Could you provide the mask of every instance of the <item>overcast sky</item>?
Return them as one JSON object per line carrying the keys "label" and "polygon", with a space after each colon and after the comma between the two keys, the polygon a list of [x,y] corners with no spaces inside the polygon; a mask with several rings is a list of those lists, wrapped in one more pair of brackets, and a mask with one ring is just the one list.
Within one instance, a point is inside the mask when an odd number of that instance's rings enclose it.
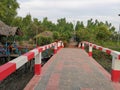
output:
{"label": "overcast sky", "polygon": [[67,20],[68,21],[72,21],[70,22],[77,21],[77,20],[84,21],[86,23],[87,20],[91,18],[96,19],[103,21],[107,21],[112,23],[116,28],[118,30],[119,25],[120,21],[120,16],[117,15],[120,13],[120,0],[17,0],[20,5],[20,9],[18,9],[18,16],[22,16],[23,17],[27,15],[27,14],[31,14],[33,16],[31,17],[38,18],[40,20],[41,20],[45,17],[48,17],[48,19],[54,22],[56,22],[56,20],[60,18],[64,18],[64,16]]}

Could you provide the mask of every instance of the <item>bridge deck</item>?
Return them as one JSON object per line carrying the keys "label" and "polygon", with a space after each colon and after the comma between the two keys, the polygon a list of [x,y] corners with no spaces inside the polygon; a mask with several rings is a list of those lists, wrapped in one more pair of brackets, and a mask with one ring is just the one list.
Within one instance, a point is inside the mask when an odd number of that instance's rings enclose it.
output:
{"label": "bridge deck", "polygon": [[86,52],[80,49],[64,48],[63,48],[54,56],[50,59],[48,63],[44,66],[42,70],[42,74],[39,76],[34,76],[32,80],[30,82],[26,87],[25,90],[31,90],[32,88],[36,90],[120,90],[120,85],[117,83],[112,83],[110,79],[110,74],[105,71],[94,59],[88,56]]}

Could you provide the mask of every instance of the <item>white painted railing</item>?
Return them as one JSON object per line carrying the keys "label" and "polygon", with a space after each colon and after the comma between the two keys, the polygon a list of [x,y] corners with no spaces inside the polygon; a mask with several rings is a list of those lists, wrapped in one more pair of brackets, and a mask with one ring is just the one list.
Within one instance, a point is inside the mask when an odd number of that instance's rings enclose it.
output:
{"label": "white painted railing", "polygon": [[54,47],[54,54],[56,54],[58,50],[59,50],[64,47],[63,42],[61,41],[57,41],[59,42],[55,42],[48,45],[43,45],[45,46],[38,47],[26,53],[25,54],[18,57],[13,60],[12,60],[5,64],[1,66],[0,67],[0,81],[4,80],[6,78],[11,74],[16,71],[16,70],[22,66],[26,63],[33,59],[34,58],[35,58],[35,62],[34,71],[35,75],[40,75],[41,71],[41,53],[47,49]]}
{"label": "white painted railing", "polygon": [[83,41],[79,43],[78,47],[80,48],[80,46],[83,50],[85,47],[85,45],[89,46],[89,50],[88,54],[91,58],[92,56],[92,52],[93,48],[99,50],[108,54],[112,56],[112,67],[111,76],[111,80],[114,82],[119,82],[120,80],[120,52],[112,50],[111,49],[100,46],[86,41]]}

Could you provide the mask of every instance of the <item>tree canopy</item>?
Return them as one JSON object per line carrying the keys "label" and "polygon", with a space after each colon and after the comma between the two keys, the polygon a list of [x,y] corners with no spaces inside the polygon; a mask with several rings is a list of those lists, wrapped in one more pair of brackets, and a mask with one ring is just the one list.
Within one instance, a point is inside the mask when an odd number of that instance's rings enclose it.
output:
{"label": "tree canopy", "polygon": [[[25,34],[21,37],[17,37],[17,40],[34,40],[34,37],[39,34],[46,31],[51,31],[53,33],[53,37],[50,39],[46,39],[51,41],[56,40],[62,40],[68,42],[75,34],[75,39],[77,42],[85,40],[92,42],[101,41],[107,41],[111,40],[112,41],[116,41],[117,39],[118,34],[116,33],[115,28],[112,24],[106,21],[106,22],[99,21],[96,19],[97,20],[90,19],[87,21],[87,25],[84,24],[83,21],[76,21],[76,25],[72,22],[67,22],[66,18],[61,18],[57,20],[57,23],[54,23],[51,21],[46,17],[41,21],[36,18],[33,18],[30,13],[24,17],[17,16],[17,10],[19,7],[19,5],[17,1],[15,0],[1,0],[0,3],[0,19],[8,25],[12,26],[16,26],[20,27],[22,31]],[[45,40],[47,40],[43,38],[43,36],[39,38],[43,39]],[[75,30],[74,32],[74,28],[75,26]],[[41,39],[37,39],[39,40]]]}
{"label": "tree canopy", "polygon": [[7,24],[10,25],[13,20],[17,14],[17,10],[19,7],[19,5],[17,1],[15,0],[0,0],[0,20],[1,20]]}

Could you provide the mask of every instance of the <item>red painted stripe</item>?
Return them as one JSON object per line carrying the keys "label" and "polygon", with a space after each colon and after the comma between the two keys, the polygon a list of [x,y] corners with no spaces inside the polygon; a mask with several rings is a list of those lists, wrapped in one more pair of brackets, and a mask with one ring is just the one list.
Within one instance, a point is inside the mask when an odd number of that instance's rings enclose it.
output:
{"label": "red painted stripe", "polygon": [[92,46],[92,44],[89,45]]}
{"label": "red painted stripe", "polygon": [[58,53],[57,52],[57,49],[54,49],[54,54]]}
{"label": "red painted stripe", "polygon": [[84,46],[80,47],[83,49],[84,49]]}
{"label": "red painted stripe", "polygon": [[100,48],[98,49],[102,51],[103,48],[102,47],[98,47]]}
{"label": "red painted stripe", "polygon": [[58,90],[59,81],[60,79],[60,75],[57,73],[53,73],[50,78],[48,84],[46,88],[46,90]]}
{"label": "red painted stripe", "polygon": [[[24,89],[25,90],[34,90],[35,86],[38,85],[39,81],[40,81],[42,76],[44,76],[52,62],[55,60],[56,56],[55,54],[42,68],[41,75],[39,76],[40,75],[35,75],[26,86]],[[58,51],[58,53],[59,53],[59,52]]]}
{"label": "red painted stripe", "polygon": [[39,47],[37,48],[39,52],[42,52],[43,50],[43,48]]}
{"label": "red painted stripe", "polygon": [[114,82],[119,82],[120,80],[120,70],[112,70],[111,75],[111,80]]}
{"label": "red painted stripe", "polygon": [[59,51],[59,47],[57,47],[58,52]]}
{"label": "red painted stripe", "polygon": [[61,49],[59,45],[58,50],[60,50]]}
{"label": "red painted stripe", "polygon": [[47,44],[45,47],[45,51],[47,48]]}
{"label": "red painted stripe", "polygon": [[92,52],[89,52],[88,54],[91,58],[92,56]]}
{"label": "red painted stripe", "polygon": [[34,72],[35,70],[35,75],[40,75],[41,73],[41,64],[35,64],[34,70],[35,68]]}
{"label": "red painted stripe", "polygon": [[94,45],[95,50],[96,49],[96,45]]}
{"label": "red painted stripe", "polygon": [[118,55],[118,59],[120,60],[120,55]]}
{"label": "red painted stripe", "polygon": [[49,43],[49,48],[51,48],[50,45]]}
{"label": "red painted stripe", "polygon": [[111,50],[107,49],[109,50],[106,50],[107,55],[108,54],[111,54]]}
{"label": "red painted stripe", "polygon": [[27,52],[29,53],[25,53],[24,56],[27,56],[28,60],[28,61],[34,58],[34,52]]}
{"label": "red painted stripe", "polygon": [[16,63],[7,63],[1,66],[0,67],[0,81],[4,80],[5,78],[15,71],[16,71]]}

